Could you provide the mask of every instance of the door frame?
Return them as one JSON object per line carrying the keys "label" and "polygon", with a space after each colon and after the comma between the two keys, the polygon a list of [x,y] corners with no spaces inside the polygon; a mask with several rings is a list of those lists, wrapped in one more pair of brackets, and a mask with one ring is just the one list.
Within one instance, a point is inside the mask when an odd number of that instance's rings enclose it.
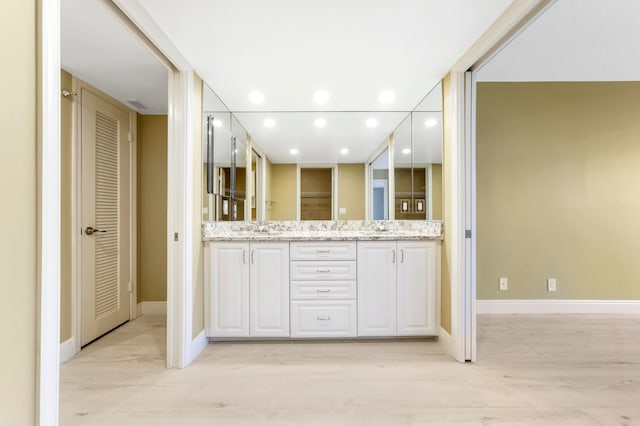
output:
{"label": "door frame", "polygon": [[475,73],[503,48],[523,31],[558,0],[527,0],[520,2],[513,2],[482,36],[458,61],[450,71],[451,89],[449,94],[451,103],[451,115],[449,125],[451,133],[451,158],[448,162],[449,171],[445,172],[443,163],[443,180],[447,177],[451,179],[451,224],[447,224],[451,247],[451,341],[448,351],[452,357],[461,362],[475,362],[477,353],[476,317],[476,186],[475,153],[476,149],[475,130]]}
{"label": "door frame", "polygon": [[129,170],[130,176],[129,199],[129,206],[130,234],[129,238],[130,256],[129,280],[130,284],[129,299],[129,321],[134,320],[138,316],[137,307],[137,188],[137,113],[130,108],[82,80],[72,76],[72,91],[76,93],[72,108],[73,125],[72,136],[72,162],[73,166],[72,177],[72,234],[71,238],[73,266],[71,273],[72,299],[72,324],[71,335],[74,340],[75,354],[81,351],[82,294],[83,287],[82,278],[82,233],[77,231],[82,228],[82,145],[81,94],[83,89],[91,91],[93,94],[128,113],[130,122],[131,141],[128,145],[129,149]]}
{"label": "door frame", "polygon": [[332,220],[338,220],[339,214],[338,216],[339,197],[338,164],[334,163],[318,163],[304,164],[296,164],[296,220],[300,222],[301,218],[301,169],[309,169],[313,168],[320,169],[331,169],[332,173],[332,180],[331,184],[332,192],[332,202],[331,206]]}

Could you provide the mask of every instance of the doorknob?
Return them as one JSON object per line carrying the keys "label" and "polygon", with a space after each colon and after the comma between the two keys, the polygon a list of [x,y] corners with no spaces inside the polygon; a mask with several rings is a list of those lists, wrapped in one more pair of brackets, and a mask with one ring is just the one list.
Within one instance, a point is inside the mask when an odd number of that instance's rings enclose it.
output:
{"label": "doorknob", "polygon": [[108,231],[104,230],[95,229],[92,227],[87,227],[85,230],[85,234],[87,235],[91,235],[95,233],[105,233]]}

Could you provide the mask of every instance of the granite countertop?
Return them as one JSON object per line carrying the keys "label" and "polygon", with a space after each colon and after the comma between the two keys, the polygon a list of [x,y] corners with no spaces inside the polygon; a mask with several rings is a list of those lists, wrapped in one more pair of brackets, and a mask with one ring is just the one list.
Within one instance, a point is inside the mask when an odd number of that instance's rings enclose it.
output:
{"label": "granite countertop", "polygon": [[443,223],[439,221],[275,221],[263,222],[203,222],[203,241],[378,241],[401,240],[443,240]]}

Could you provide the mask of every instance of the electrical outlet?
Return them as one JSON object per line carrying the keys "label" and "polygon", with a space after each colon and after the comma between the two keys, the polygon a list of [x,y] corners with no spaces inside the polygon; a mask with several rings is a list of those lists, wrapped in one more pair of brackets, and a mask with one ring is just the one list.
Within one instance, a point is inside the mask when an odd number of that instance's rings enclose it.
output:
{"label": "electrical outlet", "polygon": [[547,288],[548,292],[554,292],[557,290],[556,279],[554,278],[549,278],[547,281]]}
{"label": "electrical outlet", "polygon": [[508,278],[504,277],[503,277],[499,279],[499,288],[501,291],[505,291],[508,290]]}

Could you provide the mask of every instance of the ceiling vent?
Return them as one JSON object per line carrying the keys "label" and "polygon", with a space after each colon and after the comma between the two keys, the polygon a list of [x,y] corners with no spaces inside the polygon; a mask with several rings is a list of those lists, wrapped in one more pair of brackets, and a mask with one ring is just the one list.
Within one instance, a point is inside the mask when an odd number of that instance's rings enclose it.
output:
{"label": "ceiling vent", "polygon": [[138,100],[126,100],[125,102],[137,109],[143,110],[141,109],[147,109],[146,105],[145,105],[141,102]]}

